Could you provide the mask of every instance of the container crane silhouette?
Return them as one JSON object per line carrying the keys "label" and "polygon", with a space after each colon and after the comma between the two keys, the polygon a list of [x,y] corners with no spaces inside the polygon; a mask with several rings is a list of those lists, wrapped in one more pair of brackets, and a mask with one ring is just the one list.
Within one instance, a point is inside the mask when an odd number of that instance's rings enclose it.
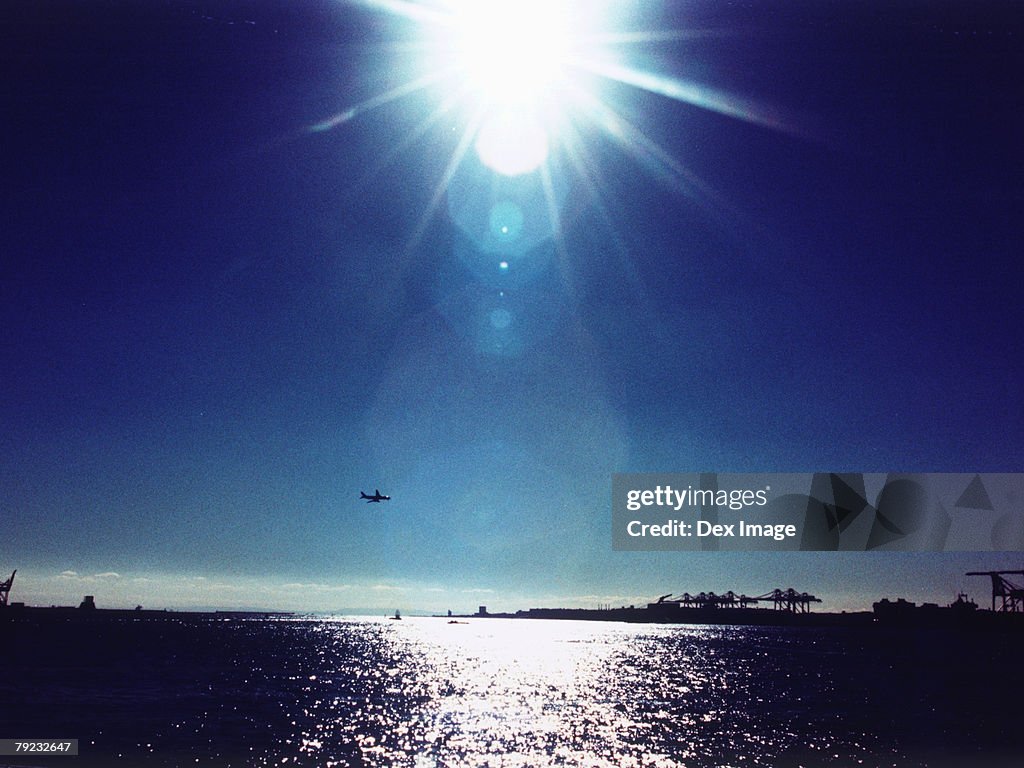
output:
{"label": "container crane silhouette", "polygon": [[1009,575],[1015,576],[1024,574],[1024,569],[1014,571],[1000,571],[966,572],[967,576],[989,576],[992,584],[992,611],[997,612],[996,604],[997,598],[1000,598],[999,612],[1008,613],[1019,613],[1024,612],[1024,587],[1017,585],[1005,577]]}
{"label": "container crane silhouette", "polygon": [[9,595],[17,571],[15,569],[8,580],[0,582],[0,607],[7,606],[8,604]]}

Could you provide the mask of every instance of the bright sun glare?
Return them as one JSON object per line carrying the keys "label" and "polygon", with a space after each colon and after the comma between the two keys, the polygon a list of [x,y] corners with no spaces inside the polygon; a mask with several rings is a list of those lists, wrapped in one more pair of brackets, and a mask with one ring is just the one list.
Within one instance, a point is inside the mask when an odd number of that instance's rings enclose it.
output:
{"label": "bright sun glare", "polygon": [[628,155],[685,193],[705,196],[709,192],[679,160],[653,140],[597,88],[601,82],[619,84],[618,99],[632,89],[774,129],[792,131],[777,115],[753,102],[678,76],[637,66],[631,53],[684,44],[706,33],[683,29],[638,30],[634,25],[645,22],[625,16],[638,13],[639,4],[601,0],[351,0],[414,26],[416,44],[397,48],[407,58],[395,68],[413,72],[412,78],[310,127],[314,131],[331,130],[364,112],[424,91],[437,93],[437,108],[406,141],[422,136],[433,123],[454,115],[461,119],[459,139],[420,226],[421,232],[444,198],[445,189],[470,150],[492,172],[510,178],[538,172],[546,189],[551,189],[551,159],[556,153],[583,182],[597,189],[602,186],[591,148],[583,141],[589,127],[620,147]]}
{"label": "bright sun glare", "polygon": [[455,63],[470,89],[487,105],[499,108],[536,109],[563,77],[570,46],[570,33],[565,4],[552,0],[466,0],[454,7],[452,35]]}
{"label": "bright sun glare", "polygon": [[480,125],[474,145],[480,160],[491,169],[508,177],[535,171],[546,161],[550,144],[548,134],[552,129],[551,103],[562,85],[570,48],[571,34],[565,4],[551,0],[465,0],[452,7],[451,39],[440,44],[452,53],[452,65],[479,112]]}
{"label": "bright sun glare", "polygon": [[515,176],[534,171],[546,161],[557,116],[553,107],[566,83],[566,70],[571,49],[572,32],[566,3],[555,0],[461,0],[450,4],[448,23],[441,26],[434,46],[440,53],[438,65],[454,73],[460,90],[479,123],[473,147],[483,164],[502,175]]}

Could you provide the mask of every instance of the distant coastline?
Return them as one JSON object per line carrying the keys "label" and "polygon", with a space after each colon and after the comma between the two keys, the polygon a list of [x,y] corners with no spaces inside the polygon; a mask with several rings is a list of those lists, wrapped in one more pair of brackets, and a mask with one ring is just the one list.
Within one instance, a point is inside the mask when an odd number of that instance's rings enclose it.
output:
{"label": "distant coastline", "polygon": [[576,608],[532,608],[511,613],[491,613],[482,605],[476,613],[448,617],[456,619],[542,619],[664,624],[817,627],[869,627],[940,628],[972,630],[981,629],[1024,631],[1024,613],[1004,612],[982,609],[961,595],[947,607],[929,603],[918,605],[900,598],[893,602],[885,598],[873,604],[871,611],[813,613],[808,610],[761,608],[738,605],[727,607],[715,602],[685,605],[680,601],[656,601],[643,606],[629,606],[594,609]]}
{"label": "distant coastline", "polygon": [[199,611],[159,610],[138,608],[134,609],[58,606],[41,607],[14,603],[0,608],[0,624],[4,621],[50,621],[99,622],[111,620],[134,621],[181,620],[190,621],[253,619],[291,617],[297,615],[290,612],[260,611]]}
{"label": "distant coastline", "polygon": [[[894,601],[884,598],[874,603],[871,611],[811,612],[810,605],[818,600],[804,593],[804,601],[775,602],[774,607],[752,607],[749,603],[758,600],[745,598],[733,600],[731,596],[703,594],[692,598],[667,600],[665,596],[645,605],[595,608],[532,608],[508,612],[491,612],[482,604],[475,613],[435,615],[452,623],[464,623],[468,620],[513,619],[535,619],[681,625],[717,625],[856,628],[865,627],[927,628],[1024,631],[1024,612],[982,609],[962,595],[948,606],[926,603],[919,605],[901,598]],[[278,611],[242,610],[192,610],[98,608],[88,595],[78,607],[66,606],[39,607],[16,603],[0,606],[0,624],[9,623],[180,621],[213,621],[312,618],[312,614]]]}

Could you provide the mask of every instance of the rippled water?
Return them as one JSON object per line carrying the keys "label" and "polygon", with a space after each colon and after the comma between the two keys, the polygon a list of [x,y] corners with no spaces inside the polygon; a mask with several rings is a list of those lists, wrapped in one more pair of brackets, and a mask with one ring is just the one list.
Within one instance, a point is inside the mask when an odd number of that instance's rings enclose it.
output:
{"label": "rippled water", "polygon": [[21,657],[0,674],[0,737],[79,737],[82,756],[75,765],[372,766],[702,766],[1011,764],[1024,753],[1024,739],[1010,717],[1022,690],[1015,637],[929,633],[738,627],[678,627],[561,621],[485,619],[450,625],[445,619],[415,618],[402,620],[163,621],[13,627],[11,658]]}

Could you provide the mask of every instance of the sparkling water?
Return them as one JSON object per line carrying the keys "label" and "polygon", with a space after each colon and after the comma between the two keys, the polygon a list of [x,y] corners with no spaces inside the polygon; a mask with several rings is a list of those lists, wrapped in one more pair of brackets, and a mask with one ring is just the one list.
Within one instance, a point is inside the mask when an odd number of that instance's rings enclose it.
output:
{"label": "sparkling water", "polygon": [[1012,765],[1024,752],[1024,733],[1011,722],[1024,683],[1017,636],[925,630],[640,625],[552,620],[407,618],[402,620],[341,618],[185,620],[169,617],[165,620],[31,623],[0,625],[7,656],[0,678],[0,738],[78,738],[81,756],[37,760],[6,758],[13,765],[296,766],[851,766]]}

